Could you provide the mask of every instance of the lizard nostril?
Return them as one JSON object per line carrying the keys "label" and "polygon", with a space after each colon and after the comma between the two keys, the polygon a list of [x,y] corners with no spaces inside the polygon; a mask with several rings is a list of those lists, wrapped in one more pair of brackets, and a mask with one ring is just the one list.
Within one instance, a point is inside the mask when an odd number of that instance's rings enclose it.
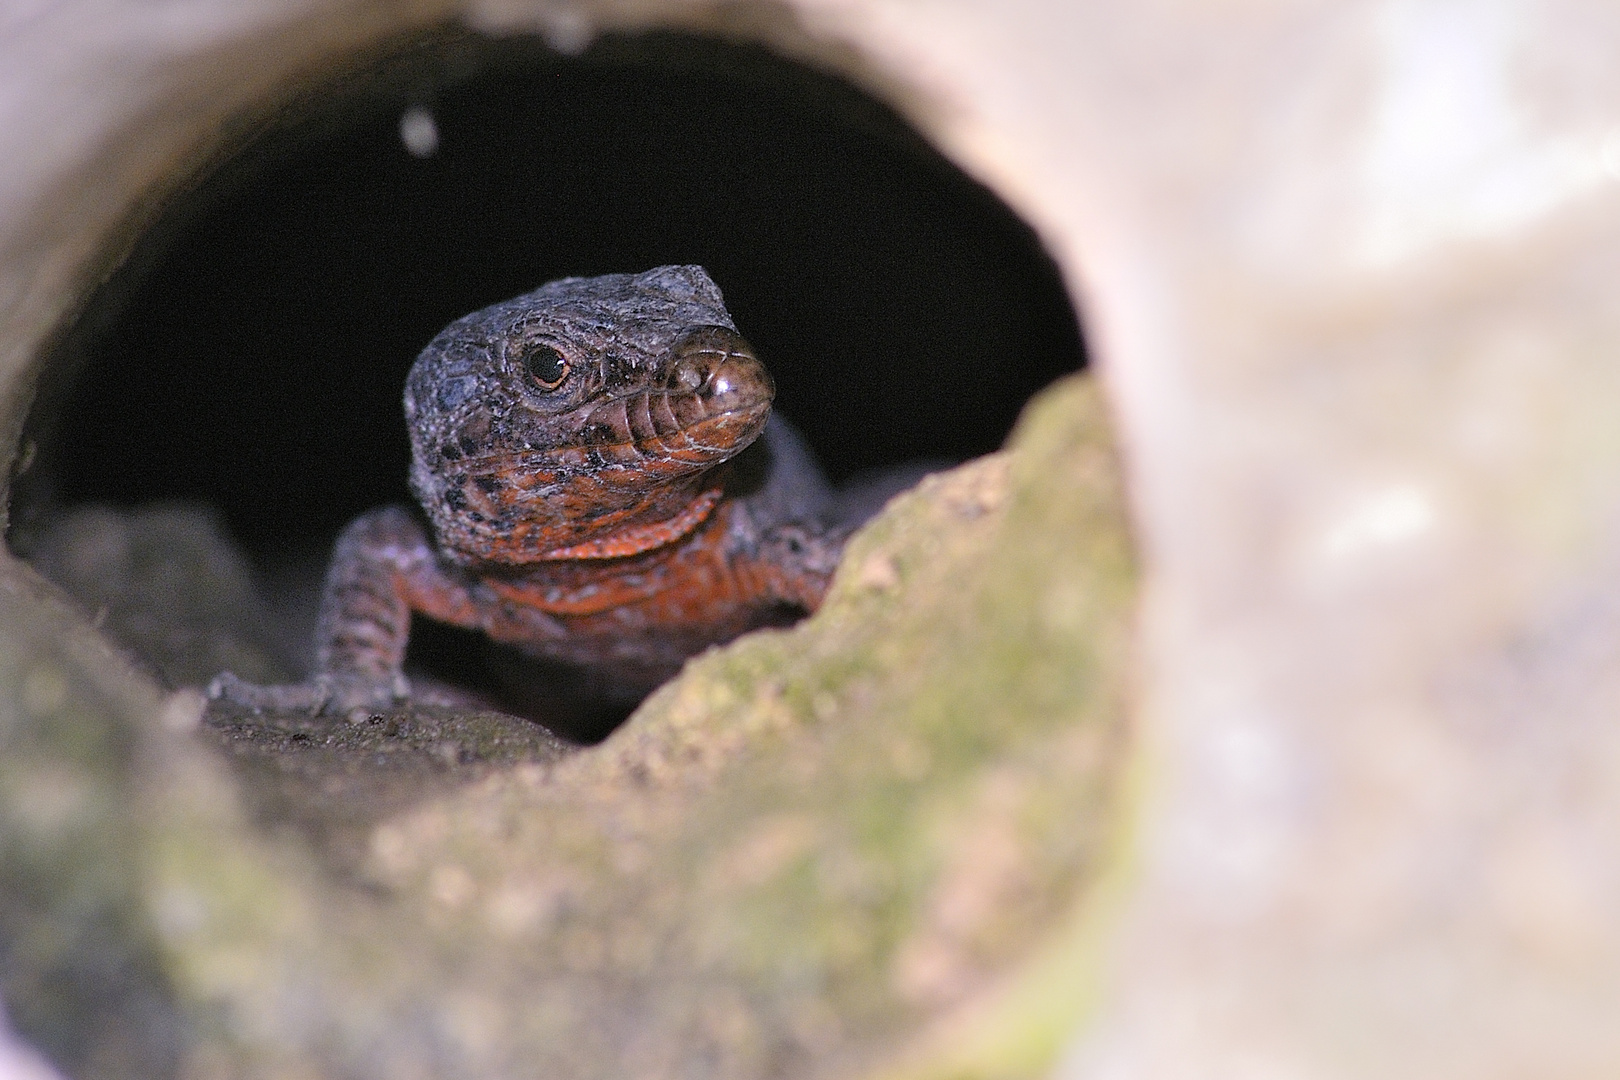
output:
{"label": "lizard nostril", "polygon": [[768,406],[774,397],[775,387],[770,375],[745,342],[734,330],[720,326],[704,326],[693,330],[674,344],[672,361],[668,369],[666,385],[676,392],[691,394],[703,414],[712,415],[737,411],[751,411],[761,406]]}
{"label": "lizard nostril", "polygon": [[750,355],[733,353],[717,358],[706,357],[704,377],[695,392],[711,412],[729,411],[769,403],[774,396],[774,384],[769,373],[761,363]]}

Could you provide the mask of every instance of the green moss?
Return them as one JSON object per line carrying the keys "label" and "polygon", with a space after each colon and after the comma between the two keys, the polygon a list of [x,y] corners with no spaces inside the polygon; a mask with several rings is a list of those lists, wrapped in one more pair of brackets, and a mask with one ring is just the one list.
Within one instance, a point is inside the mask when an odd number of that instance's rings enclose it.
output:
{"label": "green moss", "polygon": [[[216,739],[144,729],[136,783],[138,825],[121,856],[156,927],[174,1002],[190,1024],[190,1068],[220,1075],[727,1077],[850,1075],[901,1065],[918,1076],[1018,1076],[1040,1071],[1079,1015],[1088,954],[1063,944],[1111,862],[1134,578],[1117,472],[1094,386],[1072,378],[1032,404],[1008,451],[925,481],[856,536],[823,611],[796,628],[757,634],[695,659],[601,747],[567,756],[521,738],[498,717],[406,715],[392,733],[290,718],[264,718],[225,762]],[[384,799],[355,779],[354,763],[409,779]],[[965,1009],[981,1018],[947,1036],[923,1036]],[[1027,995],[1019,1012],[995,1010],[1009,980]]]}
{"label": "green moss", "polygon": [[183,1020],[172,1007],[168,980],[139,896],[139,832],[133,815],[136,718],[156,708],[156,697],[139,692],[122,661],[100,647],[74,620],[71,610],[19,565],[5,559],[0,570],[0,703],[0,987],[12,1024],[74,1077],[166,1076],[176,1065]]}

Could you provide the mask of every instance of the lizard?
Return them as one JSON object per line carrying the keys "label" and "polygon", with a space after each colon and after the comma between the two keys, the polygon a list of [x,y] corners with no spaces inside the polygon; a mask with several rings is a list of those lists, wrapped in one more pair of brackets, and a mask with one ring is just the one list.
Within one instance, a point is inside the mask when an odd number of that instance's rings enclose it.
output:
{"label": "lizard", "polygon": [[599,672],[621,697],[638,698],[675,673],[688,656],[762,626],[787,623],[819,606],[852,526],[836,521],[835,497],[801,437],[773,412],[773,377],[737,330],[718,288],[702,267],[683,264],[632,274],[564,278],[452,322],[423,349],[405,379],[404,411],[411,449],[410,486],[420,511],[394,505],[370,511],[348,525],[334,545],[317,618],[314,673],[302,683],[260,686],[223,672],[209,687],[209,696],[256,709],[336,713],[397,707],[413,695],[403,668],[412,612],[481,633],[531,656]]}

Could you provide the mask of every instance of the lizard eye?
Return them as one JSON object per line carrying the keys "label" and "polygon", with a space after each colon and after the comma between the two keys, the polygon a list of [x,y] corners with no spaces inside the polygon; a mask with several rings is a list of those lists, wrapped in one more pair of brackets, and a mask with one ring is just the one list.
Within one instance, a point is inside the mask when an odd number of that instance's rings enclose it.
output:
{"label": "lizard eye", "polygon": [[523,366],[530,377],[545,390],[554,390],[564,381],[570,370],[571,366],[558,350],[546,345],[535,345],[524,358]]}

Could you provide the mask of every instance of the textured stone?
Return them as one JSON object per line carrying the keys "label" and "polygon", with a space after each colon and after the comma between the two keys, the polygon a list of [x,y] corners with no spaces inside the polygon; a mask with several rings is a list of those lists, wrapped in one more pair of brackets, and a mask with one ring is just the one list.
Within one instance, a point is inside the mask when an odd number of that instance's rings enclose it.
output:
{"label": "textured stone", "polygon": [[[1008,451],[927,479],[859,535],[821,613],[793,630],[763,632],[696,659],[603,745],[570,753],[525,721],[439,707],[336,719],[212,712],[198,728],[199,700],[176,695],[167,724],[135,729],[134,832],[111,894],[121,911],[154,927],[160,945],[143,953],[173,989],[165,1004],[190,1023],[186,1068],[234,1075],[673,1076],[840,1074],[896,1055],[929,1020],[974,997],[1034,950],[1073,905],[1106,851],[1119,762],[1134,578],[1116,467],[1094,386],[1073,379],[1035,403]],[[1062,1026],[1035,1033],[1049,1051]],[[96,855],[67,852],[73,865],[95,865]],[[109,763],[107,784],[132,782]]]}

